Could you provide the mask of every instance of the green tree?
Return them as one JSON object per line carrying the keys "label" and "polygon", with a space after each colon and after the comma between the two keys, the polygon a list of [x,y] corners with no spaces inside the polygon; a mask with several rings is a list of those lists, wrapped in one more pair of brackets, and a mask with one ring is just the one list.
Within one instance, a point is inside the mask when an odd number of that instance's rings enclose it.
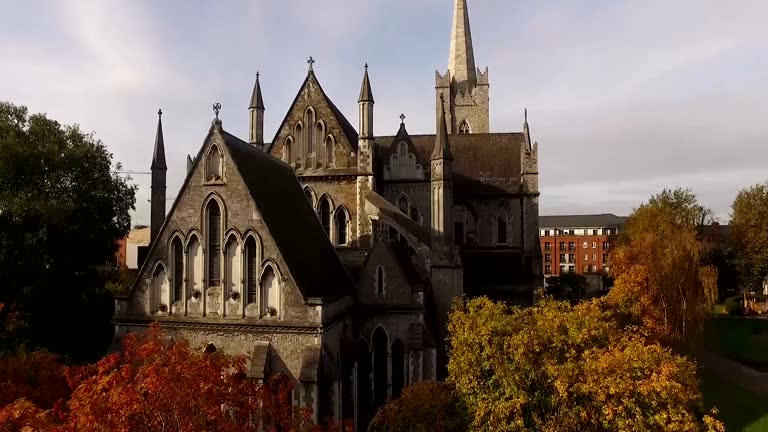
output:
{"label": "green tree", "polygon": [[0,324],[7,330],[7,318],[12,317],[16,331],[12,339],[3,331],[5,350],[13,350],[18,343],[24,342],[81,360],[99,358],[111,338],[112,328],[109,322],[113,313],[113,301],[104,288],[104,272],[100,270],[114,255],[117,240],[127,234],[130,226],[129,212],[135,205],[135,188],[113,171],[112,156],[99,139],[80,130],[77,125],[64,126],[42,114],[30,115],[25,107],[2,102],[0,106],[0,281],[0,302],[5,306],[0,313]]}
{"label": "green tree", "polygon": [[740,191],[733,202],[730,226],[731,226],[731,238],[737,254],[737,259],[740,265],[743,280],[748,288],[752,290],[761,290],[761,283],[768,273],[768,228],[765,223],[768,219],[768,183],[754,185]]}
{"label": "green tree", "polygon": [[530,308],[509,307],[480,297],[467,303],[466,310],[457,303],[449,322],[451,354],[449,365],[449,378],[467,405],[473,422],[473,430],[492,431],[710,431],[723,430],[722,425],[705,411],[698,387],[695,363],[660,345],[649,342],[637,327],[625,325],[624,317],[610,308],[604,298],[583,302],[575,306],[546,298]]}
{"label": "green tree", "polygon": [[708,318],[717,299],[717,272],[714,266],[708,265],[700,233],[700,223],[708,221],[709,211],[699,204],[695,195],[688,189],[665,190],[637,208],[629,217],[620,238],[619,246],[610,252],[611,274],[616,282],[607,297],[612,303],[634,313],[643,323],[647,331],[656,338],[670,344],[676,344],[691,341],[702,328],[704,321]]}

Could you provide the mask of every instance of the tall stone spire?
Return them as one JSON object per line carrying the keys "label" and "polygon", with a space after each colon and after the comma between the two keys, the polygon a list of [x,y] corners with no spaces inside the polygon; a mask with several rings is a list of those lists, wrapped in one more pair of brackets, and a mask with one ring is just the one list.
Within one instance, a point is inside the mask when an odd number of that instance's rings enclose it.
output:
{"label": "tall stone spire", "polygon": [[164,146],[164,142],[161,117],[163,112],[160,109],[158,112],[158,121],[152,162],[151,165],[151,169],[154,170],[156,169],[167,170]]}
{"label": "tall stone spire", "polygon": [[257,71],[256,75],[256,79],[249,107],[251,109],[265,109],[264,104],[262,96],[262,92],[260,86],[259,75],[261,75]]}
{"label": "tall stone spire", "polygon": [[477,85],[477,78],[470,27],[468,10],[466,0],[455,0],[455,4],[453,20],[453,24],[450,47],[448,68],[452,79],[463,89],[472,88]]}
{"label": "tall stone spire", "polygon": [[255,82],[249,107],[249,143],[258,149],[263,150],[264,144],[263,136],[264,128],[264,113],[265,109],[260,85],[259,72],[257,72]]}
{"label": "tall stone spire", "polygon": [[150,208],[151,214],[150,225],[151,241],[154,241],[158,234],[161,226],[163,225],[166,213],[166,179],[167,169],[165,155],[161,116],[163,111],[159,110],[155,144],[151,168],[151,201]]}
{"label": "tall stone spire", "polygon": [[368,65],[366,62],[365,67],[365,71],[362,84],[359,98],[358,102],[369,102],[374,103],[374,99],[372,93],[371,86],[368,73]]}

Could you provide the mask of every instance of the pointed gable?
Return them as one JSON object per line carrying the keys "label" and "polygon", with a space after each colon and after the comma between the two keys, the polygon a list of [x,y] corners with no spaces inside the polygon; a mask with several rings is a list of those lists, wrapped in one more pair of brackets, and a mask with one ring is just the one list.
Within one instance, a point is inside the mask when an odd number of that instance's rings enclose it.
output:
{"label": "pointed gable", "polygon": [[[317,118],[333,124],[326,125],[330,130],[333,125],[340,131],[346,143],[350,146],[350,150],[356,153],[357,149],[358,133],[352,125],[341,112],[323,90],[313,71],[311,69],[296,95],[273,140],[266,152],[274,154],[277,149],[285,138],[292,133],[294,125],[291,121],[294,118],[300,118],[308,105],[312,105],[315,110],[326,106],[330,114],[329,118]],[[302,103],[302,98],[306,100],[311,100],[311,103]],[[335,137],[337,144],[342,137]]]}
{"label": "pointed gable", "polygon": [[[224,179],[216,184],[232,184],[233,176],[240,176],[256,208],[287,267],[287,273],[294,281],[305,301],[309,299],[332,299],[351,292],[352,284],[340,260],[317,218],[290,166],[257,149],[222,129],[220,122],[213,122],[197,155],[158,235],[158,239],[163,238],[169,221],[173,220],[177,207],[185,198],[194,174],[204,168],[207,153],[213,145],[218,146],[224,157],[229,157],[237,172],[224,172]],[[165,246],[164,242],[153,242],[147,256],[153,256],[156,248]],[[139,274],[145,274],[151,264],[148,259],[142,266]]]}

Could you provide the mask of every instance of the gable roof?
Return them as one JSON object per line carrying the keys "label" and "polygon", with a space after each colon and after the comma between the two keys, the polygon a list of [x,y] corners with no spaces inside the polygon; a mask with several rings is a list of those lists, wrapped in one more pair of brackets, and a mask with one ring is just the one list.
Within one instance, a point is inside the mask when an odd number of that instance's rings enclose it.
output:
{"label": "gable roof", "polygon": [[352,284],[334,248],[329,240],[291,167],[283,162],[257,149],[222,129],[221,133],[234,163],[243,179],[299,290],[305,298],[332,298],[351,292]]}
{"label": "gable roof", "polygon": [[328,105],[345,136],[352,147],[353,151],[357,152],[358,133],[355,129],[341,112],[323,90],[312,69],[310,69],[304,81],[300,87],[285,116],[281,122],[273,139],[266,152],[270,152],[272,148],[275,144],[292,110],[295,106],[302,92],[306,87],[311,78],[315,82],[323,98]]}
{"label": "gable roof", "polygon": [[[456,195],[506,193],[516,193],[520,190],[521,162],[521,154],[525,144],[525,137],[523,133],[488,133],[486,134],[452,134],[447,136],[453,158],[453,166],[455,191]],[[435,145],[436,135],[429,134],[425,135],[410,135],[410,141],[418,162],[424,167],[426,173],[430,168],[431,153]],[[382,136],[375,139],[379,156],[382,164],[386,164],[391,154],[397,150],[392,144],[396,137],[390,136]]]}
{"label": "gable roof", "polygon": [[613,214],[607,213],[605,214],[567,215],[561,215],[539,216],[539,224],[540,228],[577,228],[596,227],[619,227],[623,226],[628,217],[617,216]]}
{"label": "gable roof", "polygon": [[[201,162],[203,153],[217,128],[229,153],[281,254],[291,276],[304,299],[315,298],[331,299],[352,292],[352,283],[315,213],[291,167],[223,130],[220,122],[214,122],[205,138],[192,167],[188,172],[184,182],[159,232],[164,231],[170,217],[174,212],[196,168]],[[153,241],[148,252],[148,257],[157,246],[158,242]],[[151,262],[147,259],[141,266],[140,275]]]}

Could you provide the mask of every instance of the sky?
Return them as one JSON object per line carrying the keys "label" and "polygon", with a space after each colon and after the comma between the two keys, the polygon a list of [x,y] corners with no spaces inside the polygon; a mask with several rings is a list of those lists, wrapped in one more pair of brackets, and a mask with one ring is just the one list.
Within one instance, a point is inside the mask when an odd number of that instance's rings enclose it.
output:
{"label": "sky", "polygon": [[[367,61],[375,100],[375,134],[395,135],[403,112],[410,133],[434,133],[434,73],[446,71],[454,0],[239,0],[219,1],[2,0],[0,22],[0,98],[96,133],[126,170],[149,172],[159,107],[162,111],[168,169],[168,199],[173,200],[184,179],[187,154],[197,154],[213,118],[212,103],[220,102],[224,129],[247,140],[248,106],[256,72],[260,74],[265,106],[265,139],[272,137],[306,75],[308,56],[315,57],[314,70],[324,89],[353,125],[357,123],[357,102],[364,65]],[[527,107],[532,136],[539,144],[540,214],[612,213],[624,215],[665,187],[690,187],[723,223],[729,219],[731,202],[740,189],[768,180],[768,1],[764,0],[536,0],[468,0],[476,65],[490,68],[491,132],[520,132]],[[149,223],[149,175],[137,174],[132,179],[139,187],[133,223]]]}

